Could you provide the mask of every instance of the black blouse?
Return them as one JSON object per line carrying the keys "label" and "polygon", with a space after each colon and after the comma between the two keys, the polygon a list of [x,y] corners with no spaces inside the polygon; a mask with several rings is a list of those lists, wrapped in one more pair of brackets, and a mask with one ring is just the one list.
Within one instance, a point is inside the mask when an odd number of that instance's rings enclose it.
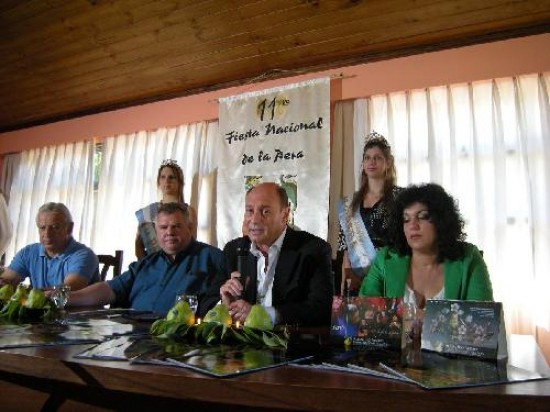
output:
{"label": "black blouse", "polygon": [[[370,208],[366,208],[361,205],[359,211],[364,224],[375,248],[378,249],[389,244],[388,232],[389,216],[389,211],[386,207],[386,205],[381,199]],[[338,251],[347,250],[345,235],[340,227],[338,246]],[[401,188],[396,187],[393,191],[394,199]]]}

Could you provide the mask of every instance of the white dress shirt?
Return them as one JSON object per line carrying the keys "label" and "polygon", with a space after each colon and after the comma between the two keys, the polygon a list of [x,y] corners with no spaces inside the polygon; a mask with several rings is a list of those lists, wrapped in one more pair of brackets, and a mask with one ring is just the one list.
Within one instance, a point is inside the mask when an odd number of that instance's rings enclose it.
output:
{"label": "white dress shirt", "polygon": [[267,258],[257,247],[253,242],[250,251],[253,255],[257,257],[257,303],[262,305],[270,315],[271,318],[274,325],[279,321],[279,315],[272,305],[272,292],[276,266],[280,253],[283,241],[286,234],[286,228],[277,239],[269,248]]}

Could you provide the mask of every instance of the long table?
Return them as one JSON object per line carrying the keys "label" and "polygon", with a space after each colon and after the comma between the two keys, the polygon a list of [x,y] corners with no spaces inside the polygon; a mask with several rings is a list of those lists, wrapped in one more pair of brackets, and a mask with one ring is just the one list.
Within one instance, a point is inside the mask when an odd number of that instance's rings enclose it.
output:
{"label": "long table", "polygon": [[[108,409],[139,410],[158,408],[197,410],[240,410],[328,410],[335,411],[374,408],[378,411],[401,410],[429,411],[500,410],[550,411],[550,380],[545,380],[460,389],[427,391],[413,385],[390,380],[333,371],[315,370],[294,366],[285,366],[228,379],[212,378],[186,369],[164,366],[138,365],[119,362],[76,359],[72,357],[91,345],[66,345],[66,346],[7,349],[0,351],[0,410],[104,410]],[[512,335],[509,340],[510,364],[543,373],[548,373],[549,369],[532,336]]]}

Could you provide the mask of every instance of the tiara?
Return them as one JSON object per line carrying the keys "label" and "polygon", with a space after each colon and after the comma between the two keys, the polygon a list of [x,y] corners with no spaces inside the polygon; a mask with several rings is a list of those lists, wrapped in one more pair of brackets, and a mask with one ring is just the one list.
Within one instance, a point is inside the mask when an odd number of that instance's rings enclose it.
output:
{"label": "tiara", "polygon": [[179,167],[178,163],[177,165],[177,160],[173,159],[166,159],[162,161],[161,166],[161,167],[166,166],[175,166]]}
{"label": "tiara", "polygon": [[370,145],[377,144],[388,148],[392,148],[391,147],[385,137],[375,131],[373,131],[367,135],[365,139],[365,145]]}

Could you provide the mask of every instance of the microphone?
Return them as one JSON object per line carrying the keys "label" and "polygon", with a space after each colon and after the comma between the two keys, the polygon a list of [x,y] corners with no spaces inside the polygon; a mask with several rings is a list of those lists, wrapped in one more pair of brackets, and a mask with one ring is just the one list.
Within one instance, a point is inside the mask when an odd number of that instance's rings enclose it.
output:
{"label": "microphone", "polygon": [[237,250],[237,271],[241,274],[241,278],[245,277],[246,275],[246,271],[248,259],[248,255],[249,251],[248,248],[244,247],[238,247]]}
{"label": "microphone", "polygon": [[244,238],[241,243],[237,248],[237,270],[241,276],[239,280],[243,286],[243,292],[249,282],[248,265],[249,248]]}

